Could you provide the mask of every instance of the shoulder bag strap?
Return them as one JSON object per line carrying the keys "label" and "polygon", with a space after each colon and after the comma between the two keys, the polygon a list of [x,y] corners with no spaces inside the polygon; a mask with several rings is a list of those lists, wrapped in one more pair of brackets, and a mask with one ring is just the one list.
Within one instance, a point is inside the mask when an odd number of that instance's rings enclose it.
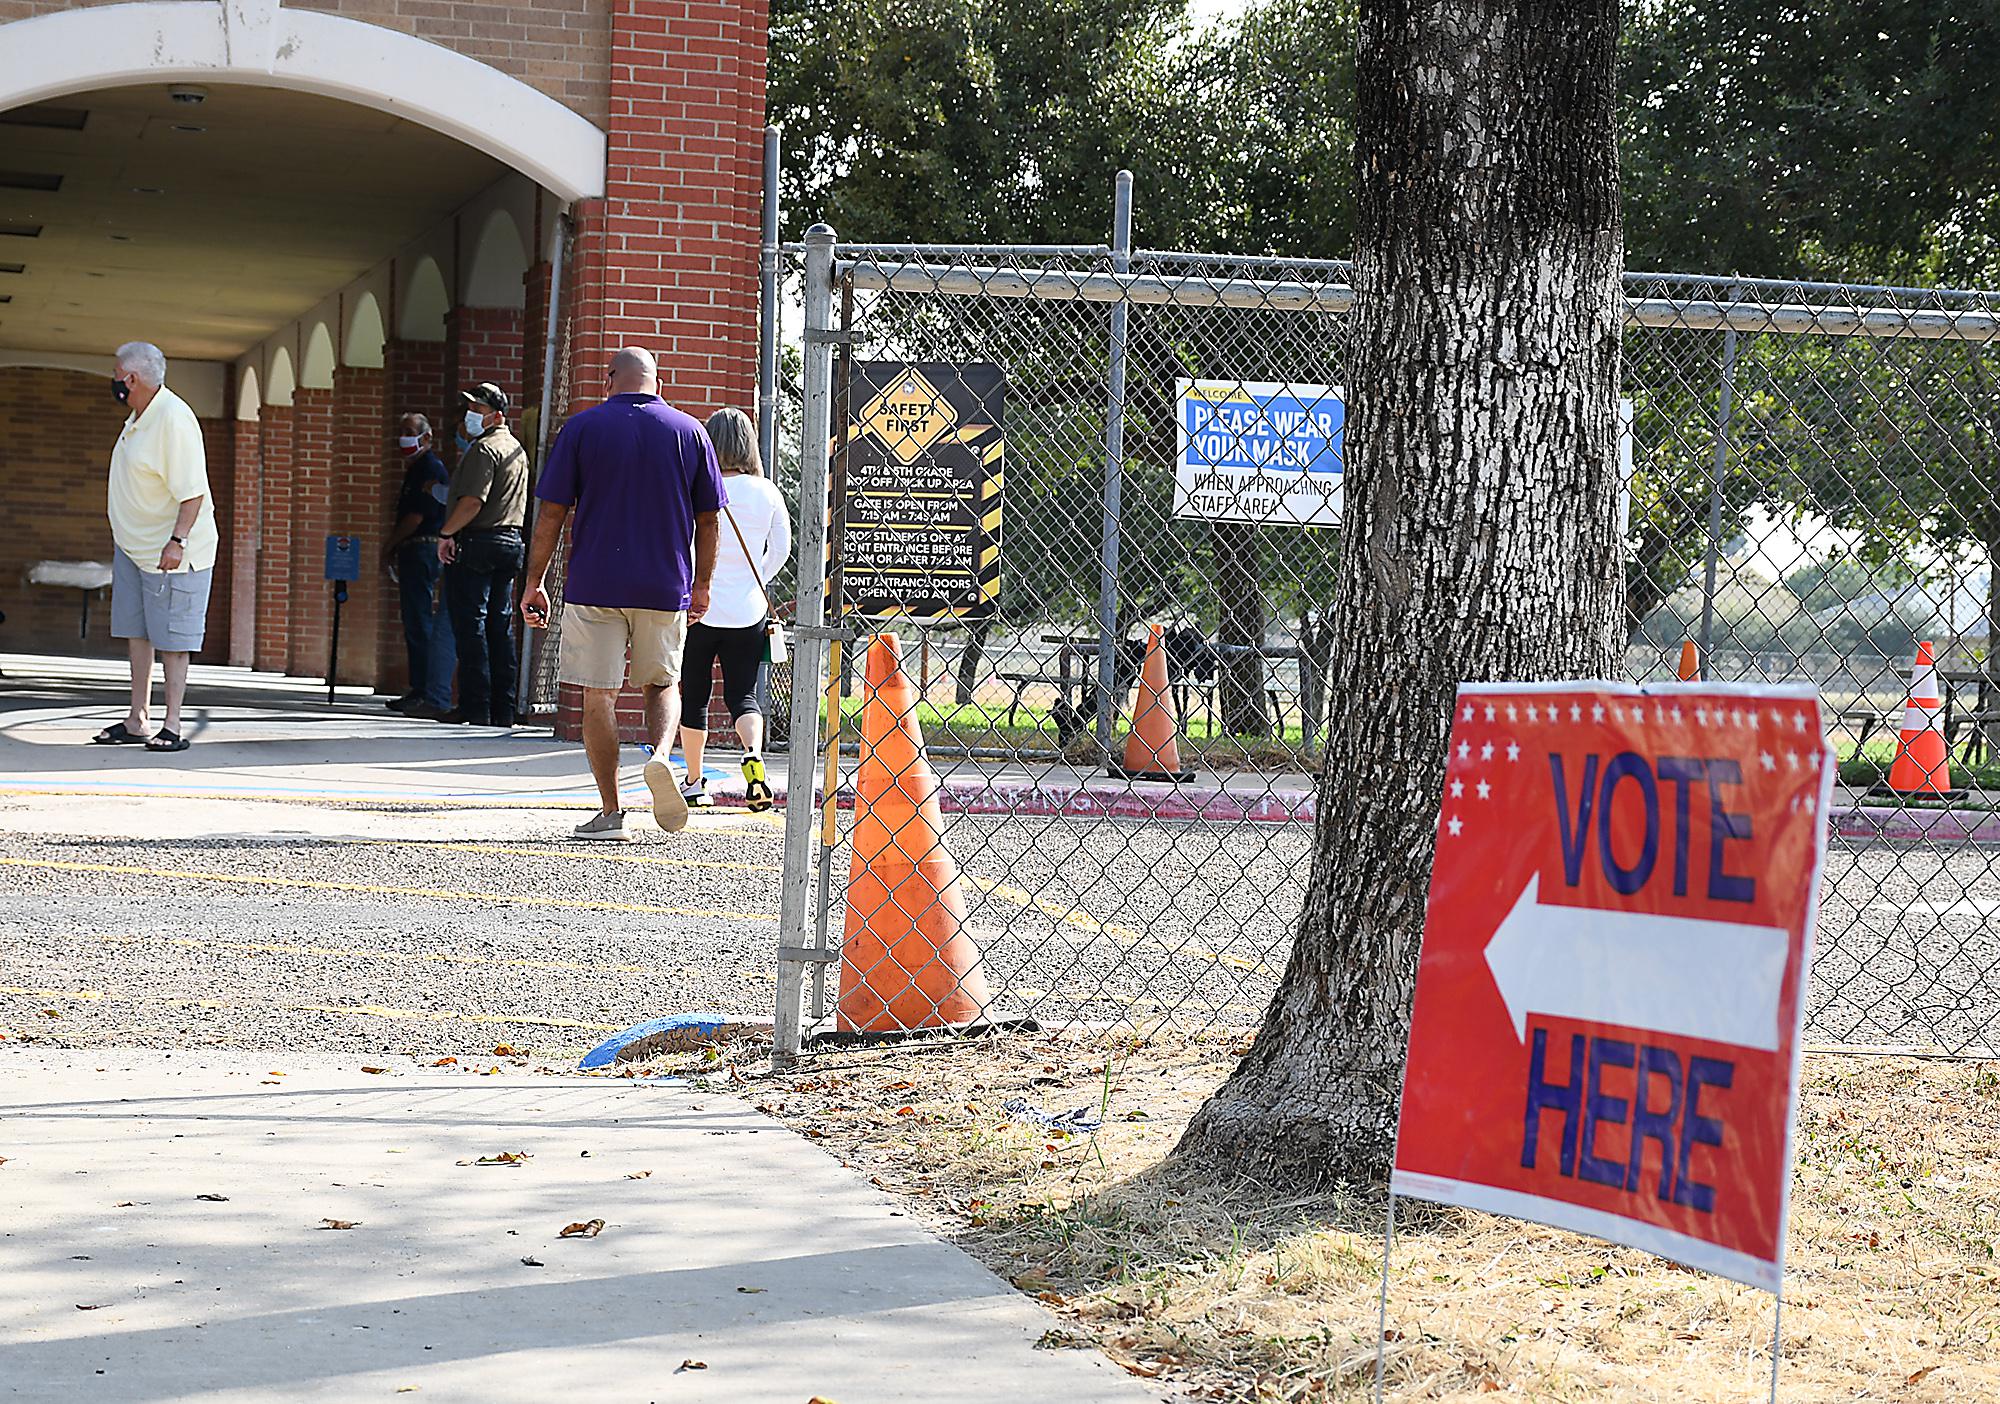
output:
{"label": "shoulder bag strap", "polygon": [[750,550],[741,529],[725,501],[721,506],[721,511],[728,522],[746,558],[746,562],[764,600],[767,619],[776,619],[775,610],[760,572],[756,558]]}

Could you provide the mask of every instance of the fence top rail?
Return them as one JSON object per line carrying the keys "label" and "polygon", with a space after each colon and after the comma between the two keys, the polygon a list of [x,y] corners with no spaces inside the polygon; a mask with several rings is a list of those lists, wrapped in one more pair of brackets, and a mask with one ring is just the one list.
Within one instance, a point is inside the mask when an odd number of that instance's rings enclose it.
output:
{"label": "fence top rail", "polygon": [[[1112,250],[1105,244],[1051,244],[983,245],[940,243],[836,243],[834,250],[836,259],[905,258],[931,258],[936,257],[998,261],[1008,258],[1065,258],[1091,260],[1110,258]],[[802,256],[807,250],[807,244],[789,241],[778,246],[783,253]]]}
{"label": "fence top rail", "polygon": [[[853,278],[857,290],[1190,307],[1221,307],[1343,314],[1352,311],[1355,294],[1350,284],[1321,280],[1210,276],[1197,272],[1175,274],[941,263],[872,255],[839,260],[836,272]],[[1971,309],[1849,306],[1797,303],[1769,305],[1752,301],[1627,296],[1626,325],[1640,327],[1960,341],[1983,344],[2000,341],[2000,312]]]}

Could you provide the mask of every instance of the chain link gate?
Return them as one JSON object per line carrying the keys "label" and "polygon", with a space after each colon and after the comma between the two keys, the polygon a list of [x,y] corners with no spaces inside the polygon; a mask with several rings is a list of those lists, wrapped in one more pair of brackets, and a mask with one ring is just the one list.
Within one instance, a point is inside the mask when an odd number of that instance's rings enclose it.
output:
{"label": "chain link gate", "polygon": [[[1336,527],[1205,515],[1175,471],[1190,424],[1230,437],[1225,456],[1269,455],[1277,417],[1341,413],[1352,279],[1342,263],[1127,250],[1122,198],[1113,246],[992,248],[838,245],[823,227],[783,253],[784,278],[804,283],[797,451],[801,562],[830,561],[799,573],[792,704],[777,1015],[777,1054],[790,1058],[841,1009],[848,1025],[957,1025],[968,1018],[1231,1035],[1257,1025],[1287,960],[1310,862],[1312,793],[1329,708],[1367,701],[1325,696]],[[1821,1044],[1987,1056],[2000,1041],[1999,676],[1988,675],[2000,514],[2000,303],[1987,294],[1628,274],[1626,368],[1629,676],[1670,679],[1683,641],[1698,640],[1709,680],[1812,681],[1837,717],[1841,768],[1808,1001],[1808,1036]],[[906,480],[857,455],[873,399],[910,367],[917,397],[1000,410],[997,529],[962,511],[978,478]],[[1968,792],[1949,802],[1885,790],[1918,642],[1936,644],[1954,778]],[[1155,628],[1185,783],[1113,778],[1148,707],[1147,656]],[[879,630],[899,635],[901,666],[871,681],[867,655]],[[884,606],[884,581],[899,568],[939,597]],[[979,552],[953,554],[950,527],[991,548],[998,581],[981,580]],[[856,827],[868,861],[850,888]],[[923,544],[884,553],[895,529]],[[1169,764],[1142,746],[1140,771]]]}

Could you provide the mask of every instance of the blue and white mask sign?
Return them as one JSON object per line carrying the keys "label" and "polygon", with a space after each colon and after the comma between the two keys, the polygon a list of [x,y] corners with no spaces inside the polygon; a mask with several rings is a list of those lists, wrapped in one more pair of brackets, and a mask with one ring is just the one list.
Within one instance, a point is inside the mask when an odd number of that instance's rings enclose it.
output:
{"label": "blue and white mask sign", "polygon": [[1346,406],[1340,388],[1320,385],[1241,381],[1177,381],[1177,449],[1174,516],[1185,518],[1315,526],[1337,526],[1341,517]]}

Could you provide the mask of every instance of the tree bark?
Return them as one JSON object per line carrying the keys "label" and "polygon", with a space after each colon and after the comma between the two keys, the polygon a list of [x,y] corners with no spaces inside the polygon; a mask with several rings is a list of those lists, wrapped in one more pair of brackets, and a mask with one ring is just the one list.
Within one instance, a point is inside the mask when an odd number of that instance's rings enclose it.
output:
{"label": "tree bark", "polygon": [[1336,576],[1331,717],[1304,911],[1291,959],[1253,1047],[1188,1128],[1178,1158],[1291,1186],[1380,1176],[1389,1165],[1454,690],[1463,681],[1610,677],[1622,637],[1616,403],[1620,358],[1622,237],[1613,118],[1617,4],[1602,0],[1363,0],[1357,80],[1359,201],[1345,536]]}

